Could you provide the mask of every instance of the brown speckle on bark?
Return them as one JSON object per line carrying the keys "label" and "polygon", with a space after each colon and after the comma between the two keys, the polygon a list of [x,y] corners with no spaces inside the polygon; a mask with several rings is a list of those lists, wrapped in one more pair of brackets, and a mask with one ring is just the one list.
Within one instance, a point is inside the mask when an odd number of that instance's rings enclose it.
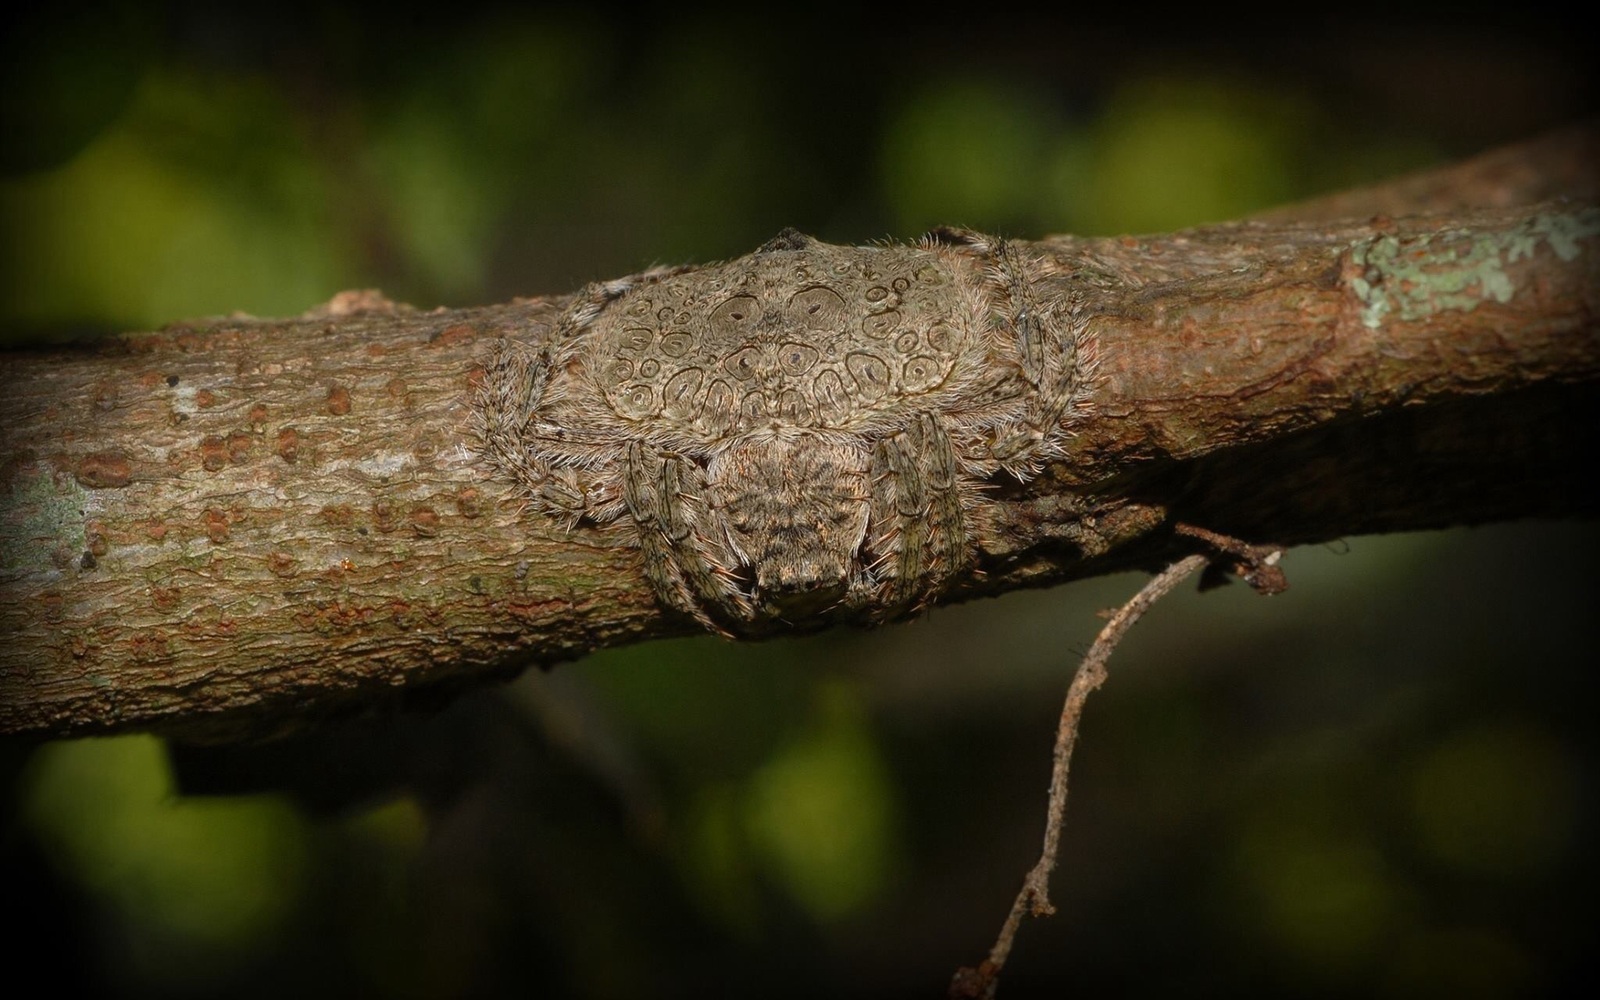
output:
{"label": "brown speckle on bark", "polygon": [[482,498],[481,493],[477,488],[468,487],[457,492],[455,501],[458,513],[464,518],[474,518],[480,516],[482,509]]}
{"label": "brown speckle on bark", "polygon": [[324,506],[318,513],[318,518],[326,524],[336,527],[348,527],[354,523],[355,517],[355,510],[349,505],[336,504]]}
{"label": "brown speckle on bark", "polygon": [[168,639],[165,635],[140,633],[135,635],[129,644],[129,658],[136,663],[148,663],[171,659],[171,654]]}
{"label": "brown speckle on bark", "polygon": [[195,395],[194,400],[197,407],[204,409],[210,408],[216,405],[217,399],[215,393],[210,390],[200,390]]}
{"label": "brown speckle on bark", "polygon": [[294,463],[297,459],[299,448],[299,436],[294,427],[284,427],[277,434],[276,452],[280,459],[287,463]]}
{"label": "brown speckle on bark", "polygon": [[234,432],[227,438],[227,448],[230,461],[236,464],[242,464],[248,460],[250,451],[254,443],[253,437],[245,432]]}
{"label": "brown speckle on bark", "polygon": [[260,431],[266,420],[267,416],[267,410],[265,406],[259,403],[252,406],[247,417],[253,430]]}
{"label": "brown speckle on bark", "polygon": [[150,593],[152,604],[159,611],[169,611],[176,607],[181,593],[180,589],[176,587],[167,587],[151,586]]}
{"label": "brown speckle on bark", "polygon": [[440,522],[439,515],[432,507],[418,507],[411,512],[410,519],[412,529],[418,537],[433,537],[437,534]]}
{"label": "brown speckle on bark", "polygon": [[80,460],[75,471],[75,477],[80,484],[89,488],[116,488],[128,486],[131,481],[132,466],[126,455],[119,451],[111,450],[89,454]]}
{"label": "brown speckle on bark", "polygon": [[350,393],[344,386],[336,385],[329,389],[327,400],[327,410],[331,415],[342,416],[349,413],[352,405]]}
{"label": "brown speckle on bark", "polygon": [[224,440],[219,436],[212,435],[203,439],[200,444],[201,464],[206,471],[216,472],[224,468],[228,462],[228,449]]}
{"label": "brown speckle on bark", "polygon": [[429,345],[436,347],[449,347],[461,342],[473,340],[478,336],[478,332],[474,326],[464,323],[458,323],[447,327],[432,336],[429,340]]}
{"label": "brown speckle on bark", "polygon": [[274,551],[268,555],[268,568],[273,575],[283,578],[293,578],[297,573],[297,567],[298,561],[287,553],[279,551]]}
{"label": "brown speckle on bark", "polygon": [[393,504],[385,500],[378,500],[372,505],[373,525],[376,530],[383,533],[392,532],[397,526],[397,516]]}
{"label": "brown speckle on bark", "polygon": [[412,398],[409,394],[409,387],[403,378],[396,377],[390,380],[385,387],[386,394],[402,406],[409,409],[413,404]]}
{"label": "brown speckle on bark", "polygon": [[230,533],[229,523],[225,514],[215,508],[208,508],[203,517],[203,526],[208,539],[215,544],[220,544],[227,541]]}
{"label": "brown speckle on bark", "polygon": [[118,401],[118,389],[114,383],[108,381],[99,383],[96,387],[92,398],[94,410],[105,412],[115,409]]}
{"label": "brown speckle on bark", "polygon": [[65,607],[65,599],[59,591],[48,591],[40,595],[38,607],[45,621],[52,623],[60,621],[63,615]]}

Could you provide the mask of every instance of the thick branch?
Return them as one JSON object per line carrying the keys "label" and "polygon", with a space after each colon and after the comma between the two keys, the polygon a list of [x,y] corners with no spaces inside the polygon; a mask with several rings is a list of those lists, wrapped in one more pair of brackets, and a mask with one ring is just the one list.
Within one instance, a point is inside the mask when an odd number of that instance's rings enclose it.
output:
{"label": "thick branch", "polygon": [[[633,551],[607,531],[565,529],[531,514],[475,452],[471,389],[491,340],[545,336],[564,299],[423,313],[353,296],[292,321],[212,320],[127,338],[99,349],[6,357],[0,439],[0,732],[64,735],[149,727],[220,739],[262,734],[314,715],[694,627],[659,610]],[[1594,513],[1586,472],[1600,452],[1600,338],[1596,334],[1600,215],[1591,204],[1557,202],[1436,217],[1392,217],[1322,226],[1254,221],[1158,237],[1089,240],[1061,237],[1022,247],[1059,265],[1041,295],[1084,294],[1101,373],[1067,459],[1024,486],[997,482],[976,536],[976,569],[948,594],[953,600],[1172,560],[1195,547],[1168,527],[1179,520],[1249,539],[1294,544],[1353,534],[1526,516]],[[1528,191],[1552,187],[1535,158],[1519,174]]]}

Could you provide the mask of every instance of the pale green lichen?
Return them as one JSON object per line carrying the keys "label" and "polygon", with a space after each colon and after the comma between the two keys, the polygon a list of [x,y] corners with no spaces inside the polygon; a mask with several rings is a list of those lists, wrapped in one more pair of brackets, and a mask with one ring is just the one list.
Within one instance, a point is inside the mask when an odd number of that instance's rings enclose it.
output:
{"label": "pale green lichen", "polygon": [[25,574],[54,568],[59,552],[76,556],[86,549],[85,515],[90,503],[89,492],[69,476],[55,476],[40,465],[22,470],[0,495],[0,574]]}
{"label": "pale green lichen", "polygon": [[1531,256],[1540,238],[1545,239],[1559,259],[1566,263],[1574,260],[1582,251],[1579,241],[1600,233],[1600,208],[1588,208],[1578,212],[1555,215],[1542,215],[1524,224],[1531,235],[1514,247],[1508,255],[1508,262],[1514,262],[1524,256]]}
{"label": "pale green lichen", "polygon": [[1473,237],[1466,230],[1451,230],[1404,241],[1390,234],[1355,245],[1351,250],[1352,261],[1362,272],[1349,283],[1364,306],[1362,316],[1365,326],[1377,329],[1389,315],[1412,322],[1446,310],[1471,311],[1484,301],[1509,302],[1516,290],[1503,266],[1532,256],[1542,242],[1563,262],[1570,262],[1584,251],[1580,241],[1600,234],[1600,209],[1587,208],[1578,212],[1536,215],[1512,230]]}

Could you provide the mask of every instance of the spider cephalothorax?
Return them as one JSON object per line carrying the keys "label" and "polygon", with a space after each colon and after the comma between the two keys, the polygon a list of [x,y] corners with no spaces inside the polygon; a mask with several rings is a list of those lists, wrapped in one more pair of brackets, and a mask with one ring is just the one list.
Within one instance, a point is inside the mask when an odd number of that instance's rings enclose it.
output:
{"label": "spider cephalothorax", "polygon": [[619,525],[638,536],[647,575],[663,602],[720,631],[741,631],[838,607],[880,618],[901,613],[932,596],[970,561],[969,521],[981,502],[980,484],[1001,469],[1024,479],[1058,449],[1086,379],[1079,320],[1061,308],[1041,309],[1032,294],[1030,262],[1007,243],[969,233],[941,231],[916,246],[839,247],[821,243],[790,230],[748,256],[698,269],[663,269],[592,287],[575,300],[542,346],[503,341],[488,366],[478,410],[488,458],[522,485],[536,510],[568,521]]}

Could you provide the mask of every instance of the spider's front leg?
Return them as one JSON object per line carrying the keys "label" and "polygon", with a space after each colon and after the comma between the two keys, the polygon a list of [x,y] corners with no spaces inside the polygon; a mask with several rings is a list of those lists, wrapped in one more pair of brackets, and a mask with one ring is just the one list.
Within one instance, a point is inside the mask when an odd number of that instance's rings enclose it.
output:
{"label": "spider's front leg", "polygon": [[909,427],[879,442],[873,454],[873,550],[879,555],[875,569],[884,580],[880,617],[887,618],[934,597],[945,584],[965,567],[969,558],[962,495],[953,443],[938,415],[923,412]]}
{"label": "spider's front leg", "polygon": [[641,442],[631,443],[625,460],[623,492],[627,509],[638,527],[646,575],[661,602],[692,617],[711,630],[730,636],[728,629],[713,618],[711,610],[727,621],[748,620],[752,613],[749,600],[739,589],[732,575],[731,555],[711,528],[704,469],[679,455],[659,454]]}

